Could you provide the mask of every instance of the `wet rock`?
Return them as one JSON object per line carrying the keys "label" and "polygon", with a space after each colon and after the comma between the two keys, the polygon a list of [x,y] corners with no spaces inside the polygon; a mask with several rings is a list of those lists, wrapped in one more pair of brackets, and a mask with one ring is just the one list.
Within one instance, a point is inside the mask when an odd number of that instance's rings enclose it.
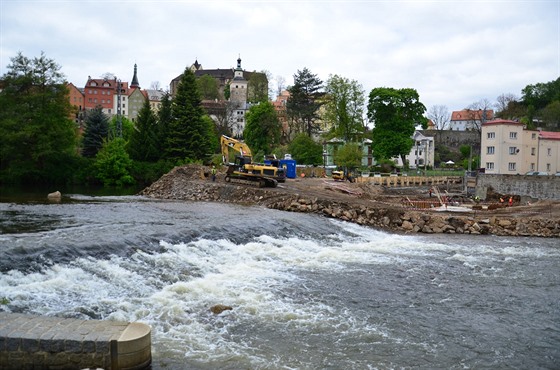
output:
{"label": "wet rock", "polygon": [[217,315],[222,313],[227,310],[231,310],[234,309],[230,306],[222,305],[223,304],[218,304],[211,307],[210,306],[210,311],[215,314]]}

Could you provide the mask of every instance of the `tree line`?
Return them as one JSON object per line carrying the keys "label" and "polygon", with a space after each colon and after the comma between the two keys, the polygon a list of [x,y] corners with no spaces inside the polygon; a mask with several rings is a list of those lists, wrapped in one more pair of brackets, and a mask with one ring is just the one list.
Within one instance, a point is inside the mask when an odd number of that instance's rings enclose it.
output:
{"label": "tree line", "polygon": [[[196,77],[189,68],[185,69],[174,97],[164,96],[159,110],[154,113],[147,99],[134,122],[122,117],[108,118],[100,107],[86,112],[84,134],[79,135],[71,118],[71,107],[65,82],[59,65],[42,53],[40,57],[29,58],[19,53],[11,61],[6,74],[2,77],[3,89],[0,93],[0,183],[96,183],[108,186],[150,183],[177,165],[191,162],[220,164],[219,136],[223,134],[232,135],[231,118],[215,116],[215,122],[202,107],[202,98],[215,93],[211,80]],[[253,81],[249,98],[253,104],[246,114],[243,138],[252,149],[256,158],[269,154],[291,153],[299,164],[323,164],[323,146],[316,138],[325,141],[336,137],[350,143],[339,150],[335,159],[340,166],[354,167],[359,165],[362,156],[359,145],[366,138],[372,139],[372,156],[379,162],[399,156],[404,159],[414,144],[411,136],[418,125],[426,126],[430,113],[422,103],[416,90],[411,88],[398,89],[382,87],[372,89],[366,99],[366,92],[358,82],[338,75],[330,75],[326,83],[304,67],[294,75],[294,83],[290,87],[283,125],[260,80]],[[504,94],[500,113],[505,118],[524,119],[532,123],[537,117],[560,130],[560,79],[549,83],[526,86],[520,101]]]}

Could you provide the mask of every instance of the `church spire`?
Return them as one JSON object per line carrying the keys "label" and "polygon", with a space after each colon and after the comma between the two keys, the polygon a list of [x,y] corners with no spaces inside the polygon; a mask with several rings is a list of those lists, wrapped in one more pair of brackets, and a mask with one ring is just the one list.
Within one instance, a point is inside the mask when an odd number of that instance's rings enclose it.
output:
{"label": "church spire", "polygon": [[132,81],[130,87],[133,88],[140,88],[137,76],[137,66],[135,62],[134,69],[134,73]]}

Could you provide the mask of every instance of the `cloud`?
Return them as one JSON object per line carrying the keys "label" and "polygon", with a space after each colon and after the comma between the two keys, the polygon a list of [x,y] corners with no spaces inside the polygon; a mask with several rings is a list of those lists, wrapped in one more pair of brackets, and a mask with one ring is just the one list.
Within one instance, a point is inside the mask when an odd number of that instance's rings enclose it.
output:
{"label": "cloud", "polygon": [[306,68],[324,80],[335,74],[358,81],[367,92],[376,87],[415,88],[426,106],[445,105],[451,110],[461,109],[480,99],[493,100],[502,93],[520,94],[525,85],[555,80],[560,74],[560,2],[556,1],[405,1],[182,1],[178,0],[148,1],[17,1],[3,0],[0,4],[0,74],[6,73],[10,58],[20,51],[28,57],[38,56],[43,51],[58,63],[69,80],[82,87],[89,75],[96,78],[109,71],[124,80],[131,80],[135,62],[141,86],[147,89],[155,80],[165,87],[197,59],[206,68],[234,68],[238,57],[242,57],[242,67],[249,71],[268,70],[273,77],[282,76],[290,86],[297,71]]}

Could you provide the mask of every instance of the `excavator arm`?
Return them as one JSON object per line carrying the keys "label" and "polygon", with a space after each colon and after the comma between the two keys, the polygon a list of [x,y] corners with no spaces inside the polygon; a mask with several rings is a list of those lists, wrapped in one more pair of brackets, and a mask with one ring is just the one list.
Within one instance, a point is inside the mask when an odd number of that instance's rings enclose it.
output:
{"label": "excavator arm", "polygon": [[252,155],[250,148],[244,143],[238,140],[232,138],[222,134],[221,141],[221,148],[223,159],[224,164],[229,164],[229,150],[232,149],[244,157],[248,157],[251,161]]}

